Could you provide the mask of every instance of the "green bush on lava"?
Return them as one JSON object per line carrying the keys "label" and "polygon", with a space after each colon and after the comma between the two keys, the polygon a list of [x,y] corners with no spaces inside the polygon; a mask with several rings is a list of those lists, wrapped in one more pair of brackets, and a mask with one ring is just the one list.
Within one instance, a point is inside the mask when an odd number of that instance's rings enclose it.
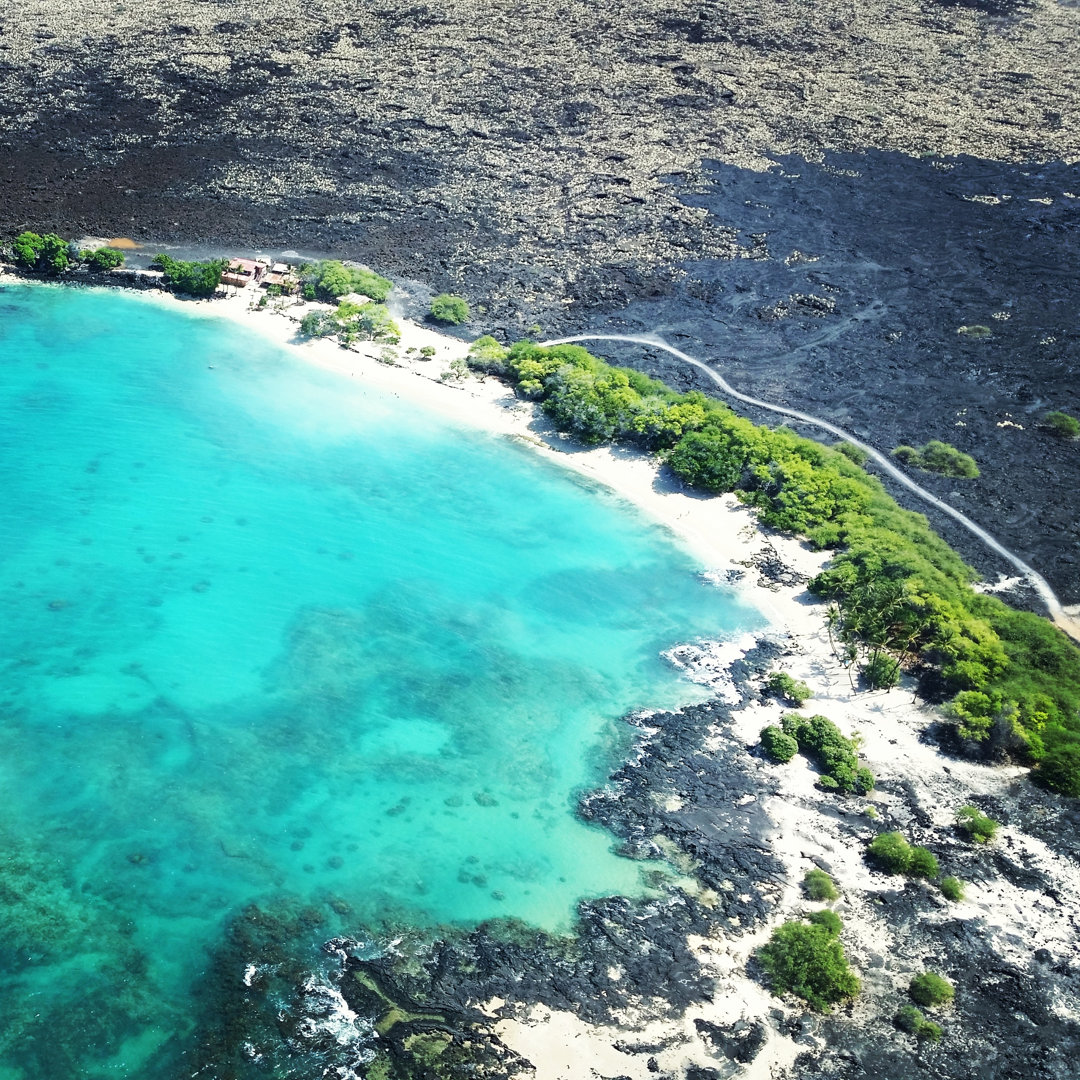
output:
{"label": "green bush on lava", "polygon": [[757,958],[769,977],[774,994],[792,993],[802,998],[816,1010],[827,1013],[835,1004],[855,996],[860,988],[860,981],[850,969],[843,947],[837,935],[828,927],[800,921],[789,921],[774,930],[769,943],[758,950]]}
{"label": "green bush on lava", "polygon": [[909,994],[916,1003],[924,1007],[934,1007],[950,1003],[955,995],[955,990],[951,982],[936,973],[928,971],[914,977],[909,986]]}
{"label": "green bush on lava", "polygon": [[815,868],[808,871],[803,880],[803,889],[808,898],[815,901],[832,901],[838,899],[839,893],[830,875],[820,869]]}
{"label": "green bush on lava", "polygon": [[964,805],[957,811],[956,818],[958,826],[970,840],[976,843],[985,844],[993,840],[999,828],[999,823],[990,818],[972,805]]}

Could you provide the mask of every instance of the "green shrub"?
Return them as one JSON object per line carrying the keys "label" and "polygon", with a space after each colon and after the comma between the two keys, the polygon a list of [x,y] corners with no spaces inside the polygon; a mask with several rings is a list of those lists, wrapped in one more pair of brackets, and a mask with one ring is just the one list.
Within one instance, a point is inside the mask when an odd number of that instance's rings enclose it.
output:
{"label": "green shrub", "polygon": [[947,900],[954,902],[961,902],[964,898],[964,889],[963,882],[953,876],[947,876],[939,883],[940,890]]}
{"label": "green shrub", "polygon": [[879,834],[870,844],[868,850],[876,863],[888,874],[906,874],[911,866],[912,848],[900,832],[887,832]]}
{"label": "green shrub", "polygon": [[803,889],[806,896],[810,899],[816,901],[832,901],[838,899],[839,893],[831,877],[825,871],[816,868],[807,872],[803,880]]}
{"label": "green shrub", "polygon": [[1075,438],[1080,436],[1080,420],[1064,412],[1055,410],[1048,413],[1043,417],[1042,426],[1052,434],[1061,438]]}
{"label": "green shrub", "polygon": [[300,321],[300,333],[306,337],[325,337],[335,334],[341,329],[332,312],[319,310],[308,312]]}
{"label": "green shrub", "polygon": [[371,301],[357,304],[349,301],[341,301],[333,314],[339,329],[339,336],[345,344],[358,340],[368,340],[396,345],[400,340],[400,329],[384,304]]}
{"label": "green shrub", "polygon": [[430,307],[430,315],[434,320],[453,325],[459,325],[468,321],[470,314],[469,305],[463,297],[443,293],[433,298]]}
{"label": "green shrub", "polygon": [[124,254],[118,250],[106,247],[102,247],[95,250],[85,250],[81,252],[80,256],[92,270],[99,272],[106,272],[123,265],[125,258]]}
{"label": "green shrub", "polygon": [[786,763],[794,757],[799,748],[796,740],[783,732],[780,728],[773,725],[763,728],[760,734],[762,746],[768,756],[777,762]]}
{"label": "green shrub", "polygon": [[185,294],[198,297],[208,297],[213,295],[220,284],[222,275],[228,264],[228,260],[188,261],[176,260],[164,254],[158,254],[154,259],[152,265],[164,271],[164,281],[176,291]]}
{"label": "green shrub", "polygon": [[1071,797],[1080,798],[1080,741],[1071,731],[1058,736],[1063,741],[1053,746],[1048,746],[1040,760],[1035,775],[1036,780],[1050,789]]}
{"label": "green shrub", "polygon": [[957,824],[969,839],[977,843],[987,843],[994,839],[1000,824],[979,811],[977,807],[970,805],[965,805],[958,810],[956,816]]}
{"label": "green shrub", "polygon": [[909,988],[909,994],[916,1003],[925,1007],[933,1007],[952,1002],[955,993],[953,985],[947,980],[933,972],[924,972],[912,979]]}
{"label": "green shrub", "polygon": [[498,376],[505,376],[508,372],[507,359],[509,351],[494,338],[489,335],[483,335],[475,340],[470,347],[467,359],[468,366],[474,370]]}
{"label": "green shrub", "polygon": [[811,913],[807,916],[807,920],[812,924],[822,927],[834,936],[839,936],[843,928],[843,922],[834,912],[828,909],[823,909]]}
{"label": "green shrub", "polygon": [[921,1011],[913,1005],[904,1005],[897,1013],[894,1019],[896,1026],[907,1033],[916,1034],[925,1020]]}
{"label": "green shrub", "polygon": [[24,231],[16,237],[12,244],[12,255],[15,263],[29,269],[36,268],[38,259],[41,253],[43,245],[42,236],[30,231]]}
{"label": "green shrub", "polygon": [[905,1005],[899,1010],[894,1018],[894,1022],[899,1029],[915,1035],[919,1038],[935,1042],[941,1041],[942,1029],[935,1023],[927,1021],[919,1009],[911,1005]]}
{"label": "green shrub", "polygon": [[799,750],[811,758],[823,774],[819,781],[820,786],[828,790],[865,794],[873,789],[874,775],[864,767],[859,767],[855,740],[845,738],[834,724],[824,716],[815,715],[808,718],[792,713],[784,716],[781,721],[783,732],[796,740]]}
{"label": "green shrub", "polygon": [[866,451],[846,441],[839,441],[833,444],[835,449],[855,464],[859,466],[864,466],[869,456]]}
{"label": "green shrub", "polygon": [[955,478],[977,478],[980,474],[977,464],[971,456],[940,440],[930,440],[923,447],[918,449],[905,445],[897,446],[893,451],[893,455],[904,464],[921,470]]}
{"label": "green shrub", "polygon": [[805,683],[797,681],[785,672],[772,672],[768,677],[765,684],[765,691],[768,695],[780,698],[787,703],[796,707],[802,707],[811,696],[811,690]]}
{"label": "green shrub", "polygon": [[316,296],[328,301],[333,301],[352,293],[364,296],[377,303],[385,302],[393,287],[393,282],[364,267],[350,267],[337,260],[326,260],[307,270],[304,275],[306,284],[310,284]]}
{"label": "green shrub", "polygon": [[935,1022],[926,1020],[920,1027],[917,1032],[918,1037],[935,1043],[940,1042],[943,1035],[943,1028]]}
{"label": "green shrub", "polygon": [[54,274],[59,274],[67,270],[70,264],[70,253],[68,243],[54,233],[41,235],[25,230],[12,242],[12,252],[14,260],[18,265]]}
{"label": "green shrub", "polygon": [[907,871],[908,876],[930,879],[936,878],[940,872],[937,859],[926,847],[914,846],[910,849],[911,853]]}
{"label": "green shrub", "polygon": [[860,987],[859,979],[851,972],[843,947],[837,937],[824,927],[791,920],[774,930],[769,943],[762,947],[757,954],[760,963],[770,977],[773,992],[778,995],[790,992],[804,999],[815,1009],[826,1013],[833,1004],[857,995]]}

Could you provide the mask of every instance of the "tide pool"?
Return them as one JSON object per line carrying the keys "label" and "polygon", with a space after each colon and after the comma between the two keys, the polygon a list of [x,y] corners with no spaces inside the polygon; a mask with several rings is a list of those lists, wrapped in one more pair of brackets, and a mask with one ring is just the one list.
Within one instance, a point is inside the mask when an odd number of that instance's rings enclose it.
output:
{"label": "tide pool", "polygon": [[617,718],[638,707],[670,707],[702,696],[658,656],[677,641],[730,636],[760,623],[759,617],[698,577],[697,568],[659,529],[515,445],[456,428],[443,419],[313,368],[230,323],[114,292],[19,286],[0,289],[0,989],[0,1080],[155,1075],[155,1054],[192,1036],[192,991],[225,924],[246,906],[288,897],[319,912],[297,955],[335,933],[392,917],[423,926],[512,916],[550,930],[569,930],[580,898],[647,893],[641,864],[614,854],[611,837],[574,817],[577,794],[600,783],[629,742]]}

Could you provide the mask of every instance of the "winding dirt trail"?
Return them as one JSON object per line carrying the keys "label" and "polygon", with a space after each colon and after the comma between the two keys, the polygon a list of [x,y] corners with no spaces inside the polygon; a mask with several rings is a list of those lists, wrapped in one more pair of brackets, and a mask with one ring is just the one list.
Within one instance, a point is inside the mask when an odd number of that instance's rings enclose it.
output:
{"label": "winding dirt trail", "polygon": [[797,410],[767,402],[737,391],[719,374],[703,362],[652,335],[582,334],[539,342],[543,347],[587,341],[617,341],[662,349],[706,374],[723,394],[744,403],[795,419],[823,430],[859,448],[884,472],[924,501],[957,521],[996,553],[1011,563],[1031,585],[1045,605],[1052,622],[1080,644],[1080,618],[1067,612],[1045,579],[1034,569],[1005,547],[983,528],[956,509],[920,486],[877,449],[861,441],[845,430],[825,420]]}

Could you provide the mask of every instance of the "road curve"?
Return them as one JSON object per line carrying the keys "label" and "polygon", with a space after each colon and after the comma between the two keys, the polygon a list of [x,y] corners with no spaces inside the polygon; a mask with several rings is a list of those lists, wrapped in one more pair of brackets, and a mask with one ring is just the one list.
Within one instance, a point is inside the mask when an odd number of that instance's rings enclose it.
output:
{"label": "road curve", "polygon": [[582,334],[539,342],[542,347],[586,341],[616,341],[661,349],[703,372],[714,382],[723,394],[737,400],[802,422],[821,429],[861,449],[884,472],[924,501],[957,521],[996,553],[1013,565],[1030,584],[1045,605],[1053,622],[1076,641],[1080,643],[1080,618],[1067,613],[1046,580],[1035,570],[1006,548],[988,532],[952,506],[921,487],[881,452],[830,422],[794,409],[769,403],[737,391],[719,374],[706,364],[655,336],[607,334]]}

